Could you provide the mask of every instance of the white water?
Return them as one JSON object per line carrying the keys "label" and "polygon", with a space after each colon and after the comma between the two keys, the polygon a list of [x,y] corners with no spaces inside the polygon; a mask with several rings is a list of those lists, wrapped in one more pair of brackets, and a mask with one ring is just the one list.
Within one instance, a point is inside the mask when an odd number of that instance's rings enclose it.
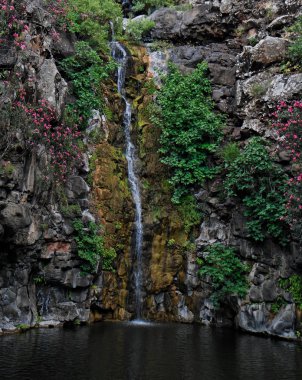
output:
{"label": "white water", "polygon": [[143,299],[142,294],[142,253],[143,231],[142,210],[139,180],[136,171],[136,153],[135,148],[131,140],[131,122],[132,112],[131,103],[126,99],[125,85],[126,71],[128,59],[129,58],[126,49],[118,42],[113,40],[111,44],[112,55],[118,64],[118,79],[117,83],[118,87],[118,91],[122,98],[125,104],[125,108],[123,120],[126,144],[126,151],[125,153],[128,165],[128,178],[133,199],[135,206],[135,249],[136,265],[134,266],[135,286],[136,312],[136,316],[137,320],[141,320]]}

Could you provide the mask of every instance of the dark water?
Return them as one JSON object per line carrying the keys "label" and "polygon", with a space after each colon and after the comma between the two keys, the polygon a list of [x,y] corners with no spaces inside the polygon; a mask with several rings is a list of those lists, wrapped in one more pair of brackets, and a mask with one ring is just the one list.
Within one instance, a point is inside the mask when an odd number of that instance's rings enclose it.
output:
{"label": "dark water", "polygon": [[136,325],[124,323],[104,323],[88,327],[83,327],[72,330],[64,329],[42,329],[28,332],[23,334],[0,337],[0,379],[21,380],[127,380],[239,380],[281,380],[302,379],[302,346],[298,344],[240,334],[230,330],[214,329],[198,326],[174,324]]}

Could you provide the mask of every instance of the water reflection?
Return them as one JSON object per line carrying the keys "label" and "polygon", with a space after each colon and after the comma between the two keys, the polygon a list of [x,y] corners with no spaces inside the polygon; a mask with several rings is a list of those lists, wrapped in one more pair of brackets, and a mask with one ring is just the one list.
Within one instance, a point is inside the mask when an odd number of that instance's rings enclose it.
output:
{"label": "water reflection", "polygon": [[299,344],[238,334],[231,330],[212,329],[199,326],[170,324],[103,323],[98,325],[70,330],[64,329],[38,330],[19,335],[0,337],[0,380],[46,380],[50,379],[63,380],[193,380],[294,380],[302,378],[302,350]]}

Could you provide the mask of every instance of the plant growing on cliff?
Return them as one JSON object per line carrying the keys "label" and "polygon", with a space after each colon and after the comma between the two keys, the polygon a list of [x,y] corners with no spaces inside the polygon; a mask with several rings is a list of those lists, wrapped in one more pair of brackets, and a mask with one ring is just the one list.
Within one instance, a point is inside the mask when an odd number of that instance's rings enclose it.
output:
{"label": "plant growing on cliff", "polygon": [[60,62],[60,67],[67,77],[72,83],[72,92],[76,99],[75,102],[67,107],[67,112],[74,117],[80,118],[82,127],[86,127],[88,119],[90,118],[92,109],[99,110],[102,106],[102,100],[101,83],[108,78],[110,74],[115,68],[115,63],[112,61],[106,62],[98,55],[96,51],[91,48],[87,42],[80,41],[75,44],[75,54],[72,56],[67,58]]}
{"label": "plant growing on cliff", "polygon": [[285,290],[291,294],[292,298],[296,305],[301,311],[302,309],[302,277],[296,274],[291,276],[287,279],[283,279],[279,280],[279,284],[281,288]]}
{"label": "plant growing on cliff", "polygon": [[199,226],[201,221],[201,213],[199,209],[195,198],[191,195],[188,195],[183,197],[182,201],[178,206],[177,204],[177,209],[180,215],[181,215],[181,219],[184,227],[184,232],[189,233],[192,229],[193,228]]}
{"label": "plant growing on cliff", "polygon": [[114,25],[115,32],[120,34],[122,27],[122,18],[123,18],[121,6],[114,0],[69,0],[67,19],[68,29],[82,37],[84,36],[92,47],[104,52],[108,51],[108,43],[111,31],[109,23],[111,21]]}
{"label": "plant growing on cliff", "polygon": [[26,9],[25,5],[18,1],[10,0],[0,0],[0,45],[4,50],[9,48],[10,42],[12,39],[15,46],[23,50],[27,47],[24,39],[29,27],[26,21]]}
{"label": "plant growing on cliff", "polygon": [[301,67],[302,53],[302,16],[300,16],[294,24],[289,29],[292,34],[293,38],[291,43],[289,47],[289,52],[288,57],[292,63],[297,64]]}
{"label": "plant growing on cliff", "polygon": [[291,228],[294,237],[301,242],[302,240],[302,155],[301,157],[302,143],[301,129],[302,127],[302,101],[295,101],[288,103],[282,101],[277,105],[276,110],[273,114],[273,122],[272,126],[276,132],[279,138],[280,147],[287,152],[291,160],[292,166],[292,176],[289,180],[288,184],[288,188],[285,193],[286,205],[286,213],[284,218]]}
{"label": "plant growing on cliff", "polygon": [[130,20],[127,24],[126,29],[126,33],[128,37],[128,39],[132,40],[134,42],[138,43],[144,40],[144,39],[155,25],[154,21],[147,19],[143,19],[141,20]]}
{"label": "plant growing on cliff", "polygon": [[51,105],[44,99],[38,102],[38,105],[29,104],[25,102],[24,92],[15,104],[15,108],[24,112],[24,122],[26,119],[29,125],[28,136],[28,147],[33,150],[39,146],[43,145],[48,156],[49,160],[49,166],[53,178],[60,183],[65,181],[69,174],[71,174],[75,166],[80,162],[82,155],[77,143],[81,134],[78,130],[77,125],[68,126],[58,123],[55,111]]}
{"label": "plant growing on cliff", "polygon": [[205,179],[213,177],[217,172],[217,168],[211,166],[209,160],[210,154],[216,151],[222,132],[222,119],[213,110],[213,103],[211,97],[211,85],[207,75],[207,63],[200,63],[192,73],[182,74],[174,64],[169,64],[169,73],[163,80],[163,84],[157,95],[157,101],[160,111],[153,119],[156,125],[162,129],[160,140],[161,147],[159,151],[162,155],[161,161],[171,168],[170,184],[174,187],[173,202],[179,203],[182,196],[188,194],[192,186],[201,184]]}
{"label": "plant growing on cliff", "polygon": [[112,248],[108,248],[110,249],[104,247],[103,238],[99,232],[99,228],[94,222],[90,222],[86,225],[80,220],[76,220],[73,224],[75,231],[75,239],[77,247],[78,256],[86,262],[80,266],[84,274],[92,273],[96,273],[100,262],[103,270],[113,270],[113,262],[116,257],[116,251]]}
{"label": "plant growing on cliff", "polygon": [[131,10],[135,12],[139,12],[143,11],[149,13],[157,8],[162,7],[167,7],[171,6],[175,4],[175,0],[134,0],[132,6]]}
{"label": "plant growing on cliff", "polygon": [[286,242],[286,225],[284,221],[286,200],[284,196],[287,186],[287,176],[281,168],[273,162],[269,154],[264,140],[256,137],[251,139],[245,148],[241,153],[228,167],[228,172],[224,184],[228,196],[235,196],[241,199],[245,208],[244,215],[248,217],[247,227],[251,238],[256,241],[262,241],[267,237],[272,237],[277,239],[281,242]]}
{"label": "plant growing on cliff", "polygon": [[214,305],[218,306],[227,296],[236,295],[240,297],[245,297],[247,290],[247,281],[245,275],[247,271],[247,267],[240,260],[236,255],[234,249],[217,243],[206,248],[203,259],[197,259],[197,262],[200,267],[198,272],[202,279],[210,283],[213,290],[211,297],[213,301]]}

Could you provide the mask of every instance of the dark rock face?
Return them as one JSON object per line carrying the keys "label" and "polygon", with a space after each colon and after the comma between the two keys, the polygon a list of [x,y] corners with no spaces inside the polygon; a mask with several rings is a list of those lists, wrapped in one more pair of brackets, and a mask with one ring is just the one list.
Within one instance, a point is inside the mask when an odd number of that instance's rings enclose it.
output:
{"label": "dark rock face", "polygon": [[[200,234],[196,241],[198,248],[197,253],[191,252],[175,271],[174,281],[168,279],[169,257],[168,249],[163,253],[167,256],[165,266],[156,268],[156,276],[149,278],[148,299],[146,303],[146,313],[153,318],[176,320],[184,322],[197,321],[206,324],[226,325],[233,324],[246,331],[275,335],[290,338],[296,338],[296,327],[299,323],[299,313],[289,293],[280,288],[279,280],[301,272],[300,256],[301,248],[294,243],[287,248],[283,248],[271,240],[267,240],[260,244],[253,242],[249,237],[242,208],[237,202],[221,201],[217,196],[214,183],[199,191],[196,197],[203,210],[204,219],[200,229]],[[205,60],[208,64],[213,90],[213,96],[217,109],[227,114],[227,125],[226,132],[233,140],[242,141],[254,135],[259,135],[275,141],[266,116],[270,114],[274,101],[297,99],[301,94],[301,73],[281,74],[279,65],[285,58],[288,45],[284,28],[292,24],[300,10],[302,1],[270,1],[244,2],[234,0],[216,1],[196,1],[190,2],[195,5],[192,10],[181,12],[169,9],[161,9],[153,13],[150,17],[156,24],[152,34],[154,38],[172,41],[175,45],[162,51],[150,52],[150,71],[156,76],[156,67],[165,72],[167,65],[167,60],[172,60],[184,73],[192,70],[199,63]],[[220,310],[216,310],[210,299],[211,290],[210,285],[200,281],[196,259],[205,247],[217,242],[233,246],[250,266],[248,295],[242,300],[232,297],[223,305]],[[279,154],[282,165],[288,163],[289,157],[285,151]],[[146,267],[152,265],[152,257],[145,256]],[[285,303],[276,310],[275,305],[281,298]],[[247,46],[251,37],[255,38],[255,46]],[[154,283],[161,285],[154,290]]]}
{"label": "dark rock face", "polygon": [[[46,177],[47,158],[42,145],[30,152],[26,151],[23,144],[22,128],[18,129],[11,124],[11,115],[3,113],[1,117],[1,126],[15,128],[15,134],[11,140],[16,144],[5,152],[1,151],[0,198],[0,331],[15,331],[17,324],[36,325],[54,325],[66,322],[89,320],[91,294],[90,287],[94,279],[93,276],[82,276],[79,261],[72,238],[72,219],[62,216],[57,196]],[[31,99],[46,99],[60,118],[66,97],[67,85],[58,70],[55,59],[52,54],[52,48],[56,45],[55,51],[62,56],[68,56],[73,52],[72,42],[63,34],[59,44],[54,42],[50,36],[51,24],[48,13],[44,11],[40,1],[27,1],[27,11],[31,21],[27,42],[30,48],[22,52],[14,50],[13,44],[0,52],[0,68],[17,73]],[[90,189],[81,174],[76,174],[69,179],[66,189],[70,202],[82,204],[82,213],[86,218],[90,217],[88,210]],[[0,93],[1,109],[15,101],[15,89],[9,91],[5,85]],[[43,25],[42,30],[36,26]]]}

